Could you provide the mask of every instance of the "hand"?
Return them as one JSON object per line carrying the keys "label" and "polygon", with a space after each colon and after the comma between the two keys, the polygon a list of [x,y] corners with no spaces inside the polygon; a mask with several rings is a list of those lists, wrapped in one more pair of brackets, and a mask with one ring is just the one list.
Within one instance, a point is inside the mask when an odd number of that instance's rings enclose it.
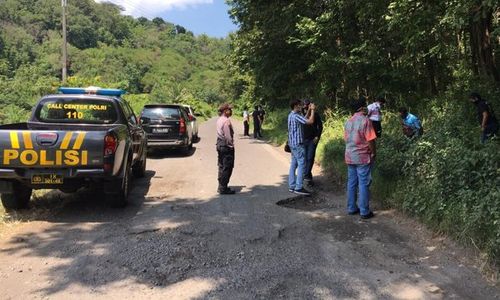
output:
{"label": "hand", "polygon": [[319,141],[319,137],[315,137],[313,140],[313,142],[316,146],[317,145]]}

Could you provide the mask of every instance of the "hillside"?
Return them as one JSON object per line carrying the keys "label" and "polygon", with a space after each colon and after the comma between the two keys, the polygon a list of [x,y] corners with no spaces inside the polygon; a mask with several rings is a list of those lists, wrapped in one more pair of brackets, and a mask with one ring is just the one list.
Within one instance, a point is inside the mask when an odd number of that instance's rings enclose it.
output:
{"label": "hillside", "polygon": [[[68,2],[68,81],[66,85],[77,86],[93,85],[126,89],[136,111],[146,102],[187,102],[196,106],[203,112],[208,114],[210,110],[207,104],[222,101],[221,82],[225,73],[223,59],[230,53],[228,40],[212,38],[204,35],[195,36],[187,29],[158,18],[151,20],[120,15],[120,7],[109,3],[100,4],[90,0]],[[34,102],[42,95],[53,92],[61,83],[61,47],[62,43],[61,22],[61,3],[57,0],[20,1],[16,0],[0,1],[0,123],[5,123],[25,120]]]}

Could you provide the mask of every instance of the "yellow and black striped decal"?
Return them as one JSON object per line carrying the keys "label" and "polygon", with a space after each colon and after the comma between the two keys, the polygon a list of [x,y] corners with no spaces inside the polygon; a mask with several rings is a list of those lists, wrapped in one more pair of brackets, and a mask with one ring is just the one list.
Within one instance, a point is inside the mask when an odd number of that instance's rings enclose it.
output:
{"label": "yellow and black striped decal", "polygon": [[[16,162],[28,166],[69,166],[88,165],[88,150],[80,150],[85,139],[86,132],[66,132],[58,149],[54,150],[35,150],[33,144],[32,133],[28,131],[12,131],[9,133],[10,139],[10,143],[11,149],[3,149],[3,165],[10,165]],[[72,140],[73,144],[71,145]]]}

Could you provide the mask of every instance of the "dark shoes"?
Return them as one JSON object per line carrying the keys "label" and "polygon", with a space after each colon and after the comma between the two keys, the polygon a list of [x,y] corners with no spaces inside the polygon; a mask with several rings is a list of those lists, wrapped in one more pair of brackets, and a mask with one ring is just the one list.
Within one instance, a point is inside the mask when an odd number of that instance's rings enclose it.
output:
{"label": "dark shoes", "polygon": [[371,211],[366,215],[360,215],[361,219],[370,219],[370,218],[374,217],[373,211],[372,213]]}
{"label": "dark shoes", "polygon": [[218,192],[219,194],[224,195],[231,195],[236,193],[235,191],[230,189],[231,188],[228,188],[224,189],[219,189]]}
{"label": "dark shoes", "polygon": [[292,192],[298,195],[309,196],[311,196],[311,192],[310,192],[307,190],[303,188],[299,190],[295,190]]}

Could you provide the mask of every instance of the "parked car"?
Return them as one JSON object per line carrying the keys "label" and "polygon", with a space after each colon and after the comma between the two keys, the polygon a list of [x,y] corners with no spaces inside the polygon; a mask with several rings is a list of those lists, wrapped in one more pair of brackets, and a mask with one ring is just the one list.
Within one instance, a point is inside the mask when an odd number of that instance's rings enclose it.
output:
{"label": "parked car", "polygon": [[193,109],[190,105],[183,105],[186,109],[187,110],[189,119],[192,121],[191,124],[193,132],[193,138],[195,142],[197,142],[199,138],[198,131],[198,127],[197,114],[196,115]]}
{"label": "parked car", "polygon": [[186,110],[182,105],[168,104],[154,104],[144,106],[140,116],[141,123],[147,135],[149,149],[182,149],[187,152],[191,150],[193,143],[193,129],[192,122]]}
{"label": "parked car", "polygon": [[123,207],[126,203],[130,186],[131,174],[141,177],[145,175],[147,148],[146,135],[139,122],[128,103],[120,97],[125,91],[107,89],[59,88],[62,94],[50,95],[42,97],[34,107],[29,121],[24,123],[0,125],[0,191],[2,204],[7,209],[27,208],[33,189],[59,189],[65,192],[74,192],[84,186],[95,184],[104,185],[104,196],[112,206]]}

